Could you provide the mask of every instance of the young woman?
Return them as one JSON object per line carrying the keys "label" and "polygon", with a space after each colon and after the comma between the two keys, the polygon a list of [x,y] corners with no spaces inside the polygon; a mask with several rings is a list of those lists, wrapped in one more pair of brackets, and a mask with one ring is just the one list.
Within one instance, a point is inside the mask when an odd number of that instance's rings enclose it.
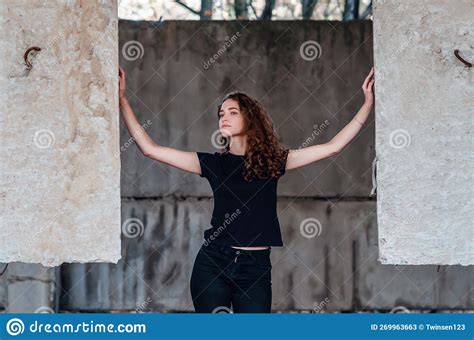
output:
{"label": "young woman", "polygon": [[352,120],[327,143],[291,150],[285,149],[279,142],[271,120],[263,105],[257,100],[242,92],[233,92],[225,96],[217,109],[217,119],[222,145],[221,151],[212,153],[184,151],[155,144],[140,125],[125,96],[125,72],[119,67],[119,91],[122,116],[131,135],[145,156],[204,177],[209,181],[214,197],[214,208],[211,220],[211,228],[204,231],[204,241],[196,257],[190,281],[191,294],[196,312],[201,313],[231,312],[271,313],[272,292],[270,251],[272,246],[283,246],[276,209],[277,181],[285,172],[337,154],[357,135],[372,109],[374,101],[373,89],[374,79],[374,68],[370,71],[362,86],[365,102]]}

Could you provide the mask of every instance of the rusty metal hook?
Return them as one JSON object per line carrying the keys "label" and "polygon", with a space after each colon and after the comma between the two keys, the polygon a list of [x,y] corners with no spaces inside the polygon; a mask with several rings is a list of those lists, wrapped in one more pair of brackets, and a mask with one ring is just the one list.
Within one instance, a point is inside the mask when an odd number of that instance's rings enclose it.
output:
{"label": "rusty metal hook", "polygon": [[29,48],[25,51],[23,58],[28,70],[32,70],[31,69],[33,66],[28,59],[28,56],[30,52],[34,50],[35,51],[41,51],[41,48],[39,47],[34,46]]}
{"label": "rusty metal hook", "polygon": [[467,66],[470,67],[472,67],[472,63],[469,62],[462,58],[459,54],[459,50],[457,49],[455,49],[454,52],[455,56],[462,62]]}

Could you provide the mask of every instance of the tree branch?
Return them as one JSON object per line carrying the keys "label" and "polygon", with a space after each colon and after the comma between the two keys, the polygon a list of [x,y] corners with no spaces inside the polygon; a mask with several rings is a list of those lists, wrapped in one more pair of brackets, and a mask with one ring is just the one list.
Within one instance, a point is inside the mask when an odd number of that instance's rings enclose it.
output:
{"label": "tree branch", "polygon": [[180,0],[175,0],[176,2],[177,3],[187,9],[193,13],[197,15],[200,15],[200,12],[195,10],[184,3]]}
{"label": "tree branch", "polygon": [[313,13],[318,0],[303,0],[302,3],[302,7],[303,7],[302,11],[303,11],[302,15],[304,20],[310,20]]}
{"label": "tree branch", "polygon": [[368,16],[372,14],[372,0],[371,1],[367,7],[362,14],[361,13],[360,19],[366,19]]}
{"label": "tree branch", "polygon": [[259,19],[260,20],[271,20],[272,18],[272,12],[275,6],[275,0],[266,0],[265,5],[265,6]]}

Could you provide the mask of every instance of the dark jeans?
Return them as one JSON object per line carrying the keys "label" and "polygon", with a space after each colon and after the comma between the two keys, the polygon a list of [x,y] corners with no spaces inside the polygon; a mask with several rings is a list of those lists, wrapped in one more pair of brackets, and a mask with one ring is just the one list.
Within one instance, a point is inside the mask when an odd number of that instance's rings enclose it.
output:
{"label": "dark jeans", "polygon": [[203,244],[196,257],[193,268],[190,285],[192,298],[196,313],[207,313],[230,312],[231,305],[234,313],[271,313],[272,294],[270,248],[265,250],[245,250],[237,249],[227,246],[210,243],[207,246]]}

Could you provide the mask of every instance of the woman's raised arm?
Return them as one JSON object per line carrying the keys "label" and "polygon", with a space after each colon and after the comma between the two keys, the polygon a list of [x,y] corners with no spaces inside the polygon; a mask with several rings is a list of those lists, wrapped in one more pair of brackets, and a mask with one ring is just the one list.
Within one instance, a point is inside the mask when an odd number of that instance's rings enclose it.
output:
{"label": "woman's raised arm", "polygon": [[125,73],[121,67],[119,67],[119,92],[120,108],[122,112],[122,117],[132,138],[133,138],[141,152],[147,157],[173,166],[177,168],[197,174],[201,174],[201,170],[199,160],[196,152],[183,151],[169,147],[160,146],[155,143],[146,132],[144,128],[140,124],[133,111],[125,95]]}
{"label": "woman's raised arm", "polygon": [[374,83],[374,68],[372,67],[362,86],[365,98],[365,102],[352,120],[335,136],[327,143],[307,147],[290,151],[288,155],[286,166],[286,170],[294,169],[337,154],[343,150],[358,133],[367,119],[372,109],[374,101],[373,89],[372,87]]}

